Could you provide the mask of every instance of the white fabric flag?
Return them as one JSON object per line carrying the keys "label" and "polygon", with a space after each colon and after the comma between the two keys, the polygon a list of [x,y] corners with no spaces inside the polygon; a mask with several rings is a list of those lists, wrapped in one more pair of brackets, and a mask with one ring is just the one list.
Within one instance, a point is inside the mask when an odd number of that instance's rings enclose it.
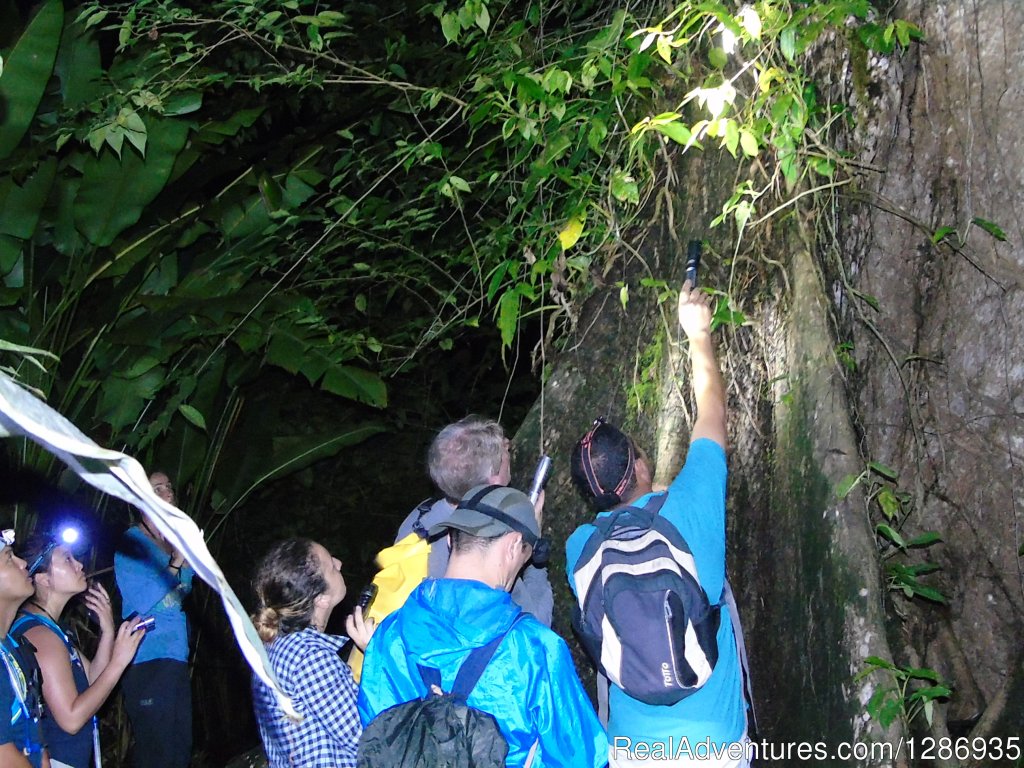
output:
{"label": "white fabric flag", "polygon": [[0,437],[25,436],[45,448],[64,462],[86,482],[105,493],[123,500],[138,508],[185,558],[198,575],[219,593],[240,649],[254,672],[273,690],[282,709],[291,717],[298,718],[290,699],[281,687],[271,667],[262,642],[244,609],[206,545],[202,533],[193,520],[176,507],[160,499],[151,488],[146,471],[135,459],[119,452],[102,448],[82,433],[63,416],[0,371]]}

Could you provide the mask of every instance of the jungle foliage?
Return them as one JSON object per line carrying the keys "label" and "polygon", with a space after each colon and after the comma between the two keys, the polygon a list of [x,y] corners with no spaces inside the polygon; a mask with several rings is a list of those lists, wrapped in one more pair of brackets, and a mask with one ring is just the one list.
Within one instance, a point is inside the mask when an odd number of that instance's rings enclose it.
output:
{"label": "jungle foliage", "polygon": [[[920,37],[918,30],[869,0],[643,3],[458,0],[139,0],[132,2],[0,0],[0,55],[0,368],[34,389],[96,440],[123,448],[148,464],[173,462],[179,485],[192,484],[191,513],[210,519],[210,534],[264,482],[346,449],[397,423],[426,418],[428,381],[445,380],[440,392],[456,400],[466,389],[467,366],[497,369],[512,356],[538,360],[575,326],[581,301],[631,252],[628,233],[658,206],[672,206],[672,166],[687,152],[716,151],[734,159],[736,185],[711,225],[731,228],[736,250],[746,234],[807,196],[854,184],[859,170],[837,145],[837,136],[855,120],[856,104],[827,103],[818,95],[815,50],[838,47],[856,77],[869,55],[886,55]],[[262,390],[282,375],[351,403],[341,424],[314,424]],[[731,280],[718,291],[720,322],[743,322],[733,253],[723,255]],[[664,275],[648,274],[638,287],[670,299]],[[22,445],[17,462],[49,470],[49,459]],[[466,355],[493,341],[491,357]]]}
{"label": "jungle foliage", "polygon": [[907,44],[918,32],[904,21],[889,21],[869,2],[682,3],[652,14],[649,4],[496,2],[334,2],[252,0],[22,3],[7,0],[4,17],[19,19],[3,42],[0,141],[0,337],[11,352],[5,365],[95,438],[124,446],[141,457],[175,456],[182,482],[207,477],[201,502],[228,512],[252,484],[340,449],[383,427],[377,418],[298,436],[271,413],[249,421],[264,457],[231,488],[212,484],[227,436],[239,425],[246,391],[272,365],[335,395],[388,412],[387,380],[429,362],[480,326],[495,326],[508,349],[525,319],[541,318],[543,342],[557,341],[575,319],[579,300],[622,254],[620,240],[656,191],[657,156],[716,147],[748,162],[719,220],[742,230],[757,221],[759,201],[791,199],[802,190],[846,183],[851,172],[830,142],[830,127],[850,117],[846,106],[821,104],[807,63],[811,48],[839,35],[855,57]]}

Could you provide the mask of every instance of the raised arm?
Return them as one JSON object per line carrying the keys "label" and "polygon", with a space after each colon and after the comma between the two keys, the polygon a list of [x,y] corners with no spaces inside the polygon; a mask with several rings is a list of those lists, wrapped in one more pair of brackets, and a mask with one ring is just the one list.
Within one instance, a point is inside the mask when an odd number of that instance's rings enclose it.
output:
{"label": "raised arm", "polygon": [[726,399],[724,383],[715,355],[710,333],[711,313],[709,298],[706,294],[693,290],[687,280],[680,291],[678,310],[680,326],[688,338],[692,371],[691,380],[697,408],[697,418],[691,434],[691,442],[700,438],[711,439],[725,449],[727,440],[726,409]]}

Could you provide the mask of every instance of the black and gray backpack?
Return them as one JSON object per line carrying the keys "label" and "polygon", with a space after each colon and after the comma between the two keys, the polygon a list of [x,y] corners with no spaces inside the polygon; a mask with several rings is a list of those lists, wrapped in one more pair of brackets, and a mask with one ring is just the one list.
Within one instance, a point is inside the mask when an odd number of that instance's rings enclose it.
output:
{"label": "black and gray backpack", "polygon": [[598,517],[594,523],[596,530],[585,544],[573,573],[579,602],[572,621],[587,651],[605,677],[633,698],[650,704],[671,705],[699,690],[710,677],[718,659],[717,635],[721,616],[719,605],[712,605],[700,583],[694,558],[687,544],[675,526],[658,514],[667,494],[653,495],[644,507],[626,507]]}

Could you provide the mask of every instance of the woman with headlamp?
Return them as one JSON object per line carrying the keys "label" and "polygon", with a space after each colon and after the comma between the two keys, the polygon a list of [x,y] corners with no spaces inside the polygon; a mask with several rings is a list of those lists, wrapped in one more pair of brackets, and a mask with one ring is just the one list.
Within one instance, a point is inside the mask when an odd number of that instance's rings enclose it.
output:
{"label": "woman with headlamp", "polygon": [[[24,603],[11,631],[19,639],[24,638],[34,647],[43,682],[42,690],[45,708],[42,730],[50,751],[52,768],[88,768],[91,763],[96,713],[114,688],[145,636],[145,631],[134,631],[144,617],[137,617],[125,622],[115,631],[109,595],[100,584],[88,585],[83,566],[75,557],[65,537],[44,536],[31,539],[21,552],[35,587],[34,595]],[[70,598],[83,593],[85,602],[100,626],[99,642],[93,659],[86,658],[59,620]]]}

